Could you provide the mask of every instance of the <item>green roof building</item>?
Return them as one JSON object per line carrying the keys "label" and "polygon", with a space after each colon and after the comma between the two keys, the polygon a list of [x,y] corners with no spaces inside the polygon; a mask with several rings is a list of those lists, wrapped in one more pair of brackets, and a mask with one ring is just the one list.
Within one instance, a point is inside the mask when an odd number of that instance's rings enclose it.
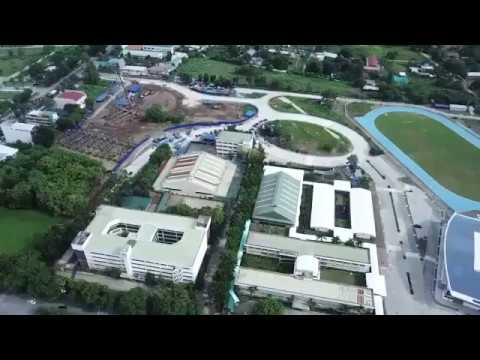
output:
{"label": "green roof building", "polygon": [[285,172],[280,171],[263,177],[253,214],[253,219],[265,222],[291,226],[295,224],[297,216],[298,203],[301,187],[301,182]]}

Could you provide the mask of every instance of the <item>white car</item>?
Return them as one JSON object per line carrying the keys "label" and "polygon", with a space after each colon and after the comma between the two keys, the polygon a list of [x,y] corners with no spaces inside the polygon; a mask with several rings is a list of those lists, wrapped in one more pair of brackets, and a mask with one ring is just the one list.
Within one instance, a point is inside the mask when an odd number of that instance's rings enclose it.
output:
{"label": "white car", "polygon": [[37,304],[36,303],[36,300],[35,299],[32,299],[28,300],[29,303],[33,305]]}

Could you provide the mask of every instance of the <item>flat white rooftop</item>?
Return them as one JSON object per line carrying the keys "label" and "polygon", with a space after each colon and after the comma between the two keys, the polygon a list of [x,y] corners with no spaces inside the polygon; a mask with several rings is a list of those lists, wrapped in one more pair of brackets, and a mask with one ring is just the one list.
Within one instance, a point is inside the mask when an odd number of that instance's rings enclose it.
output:
{"label": "flat white rooftop", "polygon": [[14,156],[18,151],[18,149],[3,145],[0,144],[0,159],[2,159],[10,156]]}
{"label": "flat white rooftop", "polygon": [[[362,237],[376,237],[375,223],[372,196],[370,191],[362,188],[351,188],[350,182],[346,181],[334,181],[333,185],[322,183],[311,183],[313,186],[312,207],[311,212],[310,227],[322,231],[334,231],[334,236],[338,236],[342,241],[346,241],[350,239],[355,235]],[[350,199],[350,212],[351,228],[342,228],[335,226],[335,191],[344,191],[349,193]]]}
{"label": "flat white rooftop", "polygon": [[[132,250],[132,259],[141,259],[145,261],[161,262],[179,267],[192,267],[208,227],[197,226],[198,219],[194,218],[161,213],[155,213],[102,205],[97,210],[94,218],[85,230],[90,235],[85,242],[85,252],[96,252],[119,256],[129,241],[135,240]],[[180,240],[176,243],[170,244],[155,242],[154,238],[158,230],[163,230],[183,233]],[[117,224],[126,224],[139,227],[137,233],[127,237],[122,237],[109,231]]]}
{"label": "flat white rooftop", "polygon": [[276,235],[256,232],[250,232],[248,238],[246,245],[266,248],[280,250],[291,255],[296,257],[300,255],[312,255],[325,258],[334,259],[353,262],[366,264],[370,264],[369,250],[365,248],[352,247],[317,241],[308,241]]}
{"label": "flat white rooftop", "polygon": [[355,306],[362,306],[373,309],[374,305],[373,293],[370,289],[340,284],[326,281],[296,278],[292,275],[278,273],[241,267],[235,283],[238,286],[245,287],[256,286],[259,290],[263,289],[290,295],[300,296],[306,298],[313,298],[321,300]]}

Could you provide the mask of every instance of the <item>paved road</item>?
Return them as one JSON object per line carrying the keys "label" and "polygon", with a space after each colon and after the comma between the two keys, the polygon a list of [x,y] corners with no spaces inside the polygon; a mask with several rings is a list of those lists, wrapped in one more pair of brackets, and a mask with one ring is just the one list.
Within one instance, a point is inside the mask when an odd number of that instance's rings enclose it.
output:
{"label": "paved road", "polygon": [[[0,294],[0,315],[32,315],[41,307],[52,308],[56,308],[60,305],[65,305],[61,303],[51,303],[39,301],[35,304],[31,304],[27,301],[31,299],[29,298],[12,295]],[[89,312],[77,307],[68,306],[67,312],[76,314],[81,315],[105,315],[105,313],[95,312]]]}

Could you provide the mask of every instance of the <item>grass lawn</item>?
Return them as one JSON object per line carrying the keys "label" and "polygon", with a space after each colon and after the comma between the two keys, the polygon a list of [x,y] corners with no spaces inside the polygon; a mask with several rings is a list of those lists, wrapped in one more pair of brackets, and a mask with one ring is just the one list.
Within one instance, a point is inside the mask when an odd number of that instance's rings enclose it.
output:
{"label": "grass lawn", "polygon": [[299,112],[295,107],[290,104],[283,101],[279,98],[277,97],[270,100],[269,105],[274,109],[278,111],[292,113],[299,113]]}
{"label": "grass lawn", "polygon": [[347,105],[348,113],[349,113],[351,117],[356,117],[363,116],[374,108],[373,104],[359,102],[355,102]]}
{"label": "grass lawn", "polygon": [[326,105],[320,103],[318,100],[298,97],[294,97],[290,96],[288,98],[303,110],[310,115],[316,116],[342,123],[344,123],[344,119],[343,115],[337,112],[333,109],[328,108]]}
{"label": "grass lawn", "polygon": [[480,202],[480,188],[479,184],[480,174],[480,150],[446,127],[438,122],[422,115],[407,113],[389,113],[381,116],[376,120],[376,127],[403,151],[441,184],[450,190],[462,196],[475,200]]}
{"label": "grass lawn", "polygon": [[278,120],[273,122],[273,126],[275,126],[278,132],[280,138],[281,146],[294,151],[311,154],[343,154],[348,152],[351,147],[349,140],[337,133],[331,130],[327,131],[324,127],[318,125],[307,123],[285,120]]}
{"label": "grass lawn", "polygon": [[80,86],[80,90],[84,91],[87,95],[88,98],[95,102],[97,96],[98,96],[104,92],[105,92],[109,84],[110,83],[106,80],[100,80],[98,84],[94,85],[88,84],[83,84]]}
{"label": "grass lawn", "polygon": [[8,76],[22,69],[26,66],[30,64],[39,59],[42,55],[43,48],[23,48],[24,54],[21,58],[18,55],[18,49],[14,49],[12,58],[9,55],[7,49],[0,48],[0,76]]}
{"label": "grass lawn", "polygon": [[[290,86],[289,91],[306,92],[318,93],[327,89],[335,90],[337,94],[342,96],[351,95],[355,89],[347,83],[342,81],[331,81],[327,79],[318,77],[310,77],[288,73],[283,73],[271,72],[264,70],[260,70],[262,76],[265,76],[267,82],[274,80],[280,81],[284,87]],[[235,77],[239,77],[239,86],[249,86],[244,77],[236,75],[235,72],[238,66],[224,62],[203,58],[189,58],[181,64],[176,73],[185,73],[189,74],[193,77],[207,73],[211,75],[222,76],[225,78],[231,79]]]}
{"label": "grass lawn", "polygon": [[349,285],[362,286],[366,286],[365,274],[362,273],[352,272],[342,270],[327,268],[321,268],[320,273],[320,279],[325,281],[329,281]]}
{"label": "grass lawn", "polygon": [[49,226],[59,222],[59,219],[34,210],[17,210],[2,208],[0,208],[0,254],[12,254],[17,253],[27,247],[33,239],[33,235],[37,233],[42,233],[48,230]]}
{"label": "grass lawn", "polygon": [[10,109],[10,103],[6,101],[2,101],[0,98],[0,115],[6,112]]}
{"label": "grass lawn", "polygon": [[248,254],[244,254],[242,258],[242,262],[241,266],[276,272],[285,273],[289,274],[293,273],[293,263],[281,263],[276,259],[254,255]]}

